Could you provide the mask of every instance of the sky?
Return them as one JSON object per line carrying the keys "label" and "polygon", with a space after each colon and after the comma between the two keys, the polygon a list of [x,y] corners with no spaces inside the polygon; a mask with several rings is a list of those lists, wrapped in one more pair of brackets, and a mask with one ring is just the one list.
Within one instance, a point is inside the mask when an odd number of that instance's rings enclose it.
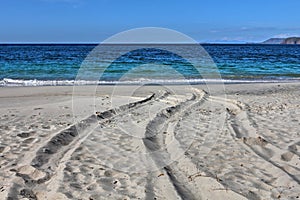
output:
{"label": "sky", "polygon": [[30,42],[45,43],[49,42],[56,43],[74,42],[87,43],[98,43],[113,35],[123,31],[135,28],[148,27],[162,27],[176,30],[185,34],[200,42],[222,42],[226,43],[237,42],[259,42],[272,37],[300,36],[300,16],[299,12],[300,4],[300,0],[185,0],[187,1],[179,0],[0,0],[0,43],[32,43]]}

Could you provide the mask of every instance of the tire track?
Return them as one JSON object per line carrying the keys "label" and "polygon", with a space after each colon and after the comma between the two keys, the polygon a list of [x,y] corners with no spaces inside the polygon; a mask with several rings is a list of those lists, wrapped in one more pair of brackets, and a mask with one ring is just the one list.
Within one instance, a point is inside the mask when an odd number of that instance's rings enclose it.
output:
{"label": "tire track", "polygon": [[[169,181],[173,184],[174,189],[181,199],[199,199],[199,194],[197,197],[187,185],[187,179],[180,171],[177,166],[173,163],[172,158],[173,157],[172,152],[168,152],[167,146],[165,146],[165,140],[163,132],[167,132],[171,125],[173,129],[174,121],[178,120],[178,115],[182,114],[186,110],[193,105],[196,104],[203,99],[205,95],[204,91],[202,95],[199,91],[193,93],[191,98],[174,106],[169,107],[159,112],[153,120],[149,122],[146,128],[145,137],[143,140],[144,144],[150,153],[152,158],[159,168],[164,165],[163,169],[169,177]],[[148,184],[148,190],[150,189],[149,196],[148,194],[147,199],[153,198],[154,192],[154,184]]]}
{"label": "tire track", "polygon": [[[258,156],[278,169],[286,174],[294,181],[298,184],[300,184],[300,178],[293,174],[299,173],[300,169],[291,165],[287,170],[284,166],[287,163],[283,164],[280,158],[273,158],[272,155],[268,155],[270,151],[275,151],[280,152],[280,155],[283,155],[285,152],[264,139],[264,138],[257,134],[257,131],[252,127],[250,123],[249,116],[242,106],[239,105],[235,102],[231,100],[216,98],[210,98],[211,100],[225,105],[230,106],[236,109],[236,111],[234,111],[227,109],[229,115],[229,119],[227,122],[230,129],[234,136],[243,140],[244,147],[246,147]],[[255,147],[260,145],[260,149]]]}
{"label": "tire track", "polygon": [[[282,172],[294,181],[295,185],[299,185],[297,176],[300,170],[296,167],[292,166],[286,167],[287,163],[283,163],[279,158],[270,158],[258,149],[255,148],[255,146],[259,146],[266,149],[271,150],[276,151],[280,151],[280,153],[285,153],[280,149],[278,149],[268,142],[264,140],[261,136],[257,135],[257,132],[251,125],[249,117],[245,109],[248,106],[238,101],[216,97],[208,96],[204,100],[208,102],[214,102],[225,106],[229,119],[227,121],[227,125],[231,133],[231,136],[235,141],[237,137],[243,142],[241,146],[250,152],[252,152],[265,161],[278,169],[278,171]],[[233,192],[246,198],[255,199],[251,193],[247,194],[243,193],[239,190],[235,189],[230,189],[226,183],[204,168],[205,176],[217,179],[219,183],[223,185],[225,189]],[[188,151],[184,158],[183,162],[192,162],[198,170],[198,163],[193,162],[189,157]],[[294,142],[290,147],[295,152],[297,152]],[[206,189],[201,188],[203,193]],[[195,182],[195,186],[200,183]],[[183,142],[177,139],[179,143]],[[188,169],[192,172],[193,170]],[[267,146],[268,148],[264,147]]]}
{"label": "tire track", "polygon": [[[119,176],[118,183],[122,184],[122,189],[112,184],[112,189],[114,189],[113,198],[118,198],[123,195],[129,197],[133,197],[132,193],[138,193],[143,195],[149,191],[148,186],[143,184],[149,183],[146,173],[150,170],[155,170],[157,169],[155,164],[147,154],[147,150],[143,143],[142,139],[144,136],[146,126],[155,116],[158,112],[172,105],[176,105],[179,101],[183,101],[188,98],[184,95],[172,94],[166,97],[150,103],[149,106],[144,106],[116,116],[110,119],[110,123],[103,126],[99,127],[93,131],[80,147],[83,145],[87,148],[90,155],[93,155],[95,161],[98,165],[102,165],[104,169],[110,169],[117,178]],[[105,192],[110,185],[99,183],[99,190],[104,190],[102,195],[110,195]],[[66,187],[63,186],[58,189],[61,191],[69,191],[69,182],[65,182]],[[138,188],[130,188],[126,189],[130,184],[138,185]],[[128,175],[130,176],[130,180],[120,178]],[[140,174],[144,176],[136,176],[136,174]],[[75,180],[68,179],[70,182]],[[106,155],[109,152],[110,157]],[[170,186],[172,187],[170,183],[166,182]],[[130,196],[128,191],[131,191]],[[155,179],[156,175],[153,174]],[[167,179],[166,176],[162,177]]]}
{"label": "tire track", "polygon": [[[10,188],[8,195],[8,199],[17,199],[19,195],[26,197],[30,199],[37,199],[37,198],[33,191],[34,188],[50,180],[53,176],[58,177],[58,170],[63,172],[64,166],[64,161],[68,160],[68,159],[74,151],[88,136],[91,131],[100,124],[105,124],[110,123],[109,119],[122,113],[129,112],[133,109],[143,106],[154,101],[166,98],[169,94],[169,92],[164,92],[160,94],[153,94],[146,98],[139,101],[123,105],[117,108],[102,112],[98,112],[84,119],[77,123],[70,126],[54,135],[49,141],[36,152],[36,156],[32,159],[31,166],[35,168],[39,172],[45,173],[45,177],[35,180],[27,175],[16,173],[16,176],[22,178],[25,184],[14,183]],[[55,184],[51,184],[50,189],[54,194],[57,188],[53,188]],[[55,187],[59,187],[57,183]]]}
{"label": "tire track", "polygon": [[[192,155],[190,155],[188,151],[191,147],[193,149],[197,148],[197,152],[201,152],[201,154],[208,155],[211,150],[216,142],[214,136],[211,135],[212,131],[217,133],[219,129],[217,128],[216,124],[206,126],[202,124],[203,128],[211,128],[212,125],[215,128],[209,131],[205,137],[205,133],[201,133],[197,136],[197,129],[203,132],[202,128],[196,129],[199,127],[192,127],[192,129],[188,128],[191,124],[195,125],[195,119],[199,120],[198,116],[191,115],[191,112],[199,113],[199,115],[205,116],[212,111],[210,111],[211,106],[209,100],[210,96],[206,93],[199,101],[195,103],[185,110],[181,117],[183,121],[187,120],[187,127],[181,125],[183,125],[181,121],[176,121],[178,122],[172,124],[168,127],[168,131],[173,138],[169,138],[169,140],[174,139],[176,148],[170,148],[169,151],[173,156],[176,161],[176,156],[174,150],[180,148],[184,151],[184,155],[178,159],[178,162],[174,162],[171,168],[173,168],[180,172],[180,179],[181,183],[187,186],[190,190],[194,192],[194,199],[202,199],[204,195],[206,199],[218,199],[222,197],[224,199],[245,199],[245,197],[237,191],[231,190],[223,185],[221,180],[214,174],[202,168],[197,160],[192,159]],[[192,136],[188,135],[183,135],[179,134],[178,129],[182,129],[182,126],[184,131],[190,132],[193,131],[196,135]],[[220,114],[215,118],[212,119],[219,123],[222,122],[222,115]],[[205,144],[199,143],[202,144],[199,150],[199,145],[197,139],[198,138],[198,140],[200,135],[201,140],[205,140]],[[191,145],[188,145],[189,143],[187,136],[192,138],[193,141]],[[218,192],[212,192],[216,187],[218,188]],[[220,108],[216,108],[216,111],[220,111]],[[168,172],[170,171],[168,166],[166,170]],[[198,147],[195,147],[194,144],[198,144]],[[189,117],[193,117],[190,120]],[[210,124],[210,120],[207,122]],[[179,137],[177,136],[182,135]]]}

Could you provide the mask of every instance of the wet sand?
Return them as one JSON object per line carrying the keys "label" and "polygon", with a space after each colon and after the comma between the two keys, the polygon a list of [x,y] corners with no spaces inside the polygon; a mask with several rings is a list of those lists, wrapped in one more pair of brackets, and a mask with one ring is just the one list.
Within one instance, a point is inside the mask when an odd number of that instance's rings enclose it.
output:
{"label": "wet sand", "polygon": [[213,93],[204,85],[188,86],[148,86],[139,88],[134,86],[98,86],[97,91],[91,86],[77,87],[74,94],[73,87],[22,87],[0,88],[0,199],[176,199],[300,199],[300,193],[300,120],[300,83],[270,83],[268,84],[237,84],[225,85],[225,94],[220,86]]}

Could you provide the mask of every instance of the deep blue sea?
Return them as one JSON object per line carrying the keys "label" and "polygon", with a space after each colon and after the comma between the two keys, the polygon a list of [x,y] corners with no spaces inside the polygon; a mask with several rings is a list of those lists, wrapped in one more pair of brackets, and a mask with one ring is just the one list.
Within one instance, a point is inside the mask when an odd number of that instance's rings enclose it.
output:
{"label": "deep blue sea", "polygon": [[[66,45],[62,44],[58,45],[34,45],[30,44],[16,45],[6,45],[0,45],[0,86],[21,86],[44,85],[73,85],[75,78],[80,79],[80,84],[107,84],[122,83],[127,84],[147,82],[153,83],[157,82],[180,83],[200,83],[204,80],[230,83],[239,82],[267,82],[300,81],[300,45],[256,45],[251,44],[239,45],[229,45],[207,44],[202,46],[211,58],[211,61],[207,61],[196,54],[193,45],[165,45],[169,51],[152,46],[140,48],[136,45],[136,50],[132,50],[132,45],[108,45],[96,56],[90,56],[92,51],[97,46],[92,44],[86,45]],[[78,71],[81,66],[93,66],[86,71],[84,76],[78,75]],[[185,57],[181,56],[173,52],[183,52]],[[98,73],[102,73],[100,77],[96,79]],[[190,64],[190,60],[195,61]],[[211,67],[214,63],[216,67]],[[118,53],[121,53],[117,58]],[[216,76],[218,73],[220,77]]]}

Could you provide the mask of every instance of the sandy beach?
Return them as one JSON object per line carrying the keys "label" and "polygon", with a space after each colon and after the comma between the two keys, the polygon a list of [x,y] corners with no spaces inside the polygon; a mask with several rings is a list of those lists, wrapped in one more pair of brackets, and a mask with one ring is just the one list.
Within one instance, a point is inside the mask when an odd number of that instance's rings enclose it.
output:
{"label": "sandy beach", "polygon": [[0,199],[158,199],[300,199],[300,120],[300,83],[275,83],[257,84],[225,84],[225,94],[216,92],[212,95],[204,85],[186,86],[144,86],[140,88],[135,86],[98,86],[96,91],[92,86],[80,86],[73,94],[73,87],[4,87],[0,89]]}

